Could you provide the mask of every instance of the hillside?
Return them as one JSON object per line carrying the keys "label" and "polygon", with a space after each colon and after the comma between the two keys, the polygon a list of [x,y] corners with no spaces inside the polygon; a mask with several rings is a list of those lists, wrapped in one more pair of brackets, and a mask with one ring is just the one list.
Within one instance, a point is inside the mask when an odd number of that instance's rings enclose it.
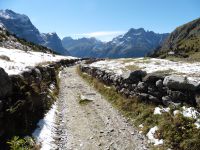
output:
{"label": "hillside", "polygon": [[21,14],[15,13],[14,11],[6,9],[7,10],[0,10],[0,23],[3,24],[10,33],[15,35],[20,38],[25,39],[30,42],[34,42],[33,43],[45,46],[60,54],[67,55],[69,55],[69,52],[65,49],[63,47],[60,39],[55,32],[53,35],[54,36],[50,36],[53,34],[44,34],[40,33],[38,29],[34,26],[28,16]]}
{"label": "hillside", "polygon": [[84,38],[76,40],[73,40],[73,39],[69,37],[65,37],[62,41],[64,47],[69,50],[72,55],[78,57],[89,57],[108,58],[117,58],[128,57],[126,58],[135,57],[139,57],[144,56],[148,53],[150,52],[157,47],[161,45],[168,35],[169,34],[159,34],[155,33],[152,31],[146,31],[142,28],[136,29],[131,28],[126,34],[118,36],[111,41],[106,43],[99,41],[94,38],[89,38],[91,39]]}
{"label": "hillside", "polygon": [[26,51],[35,51],[47,53],[56,53],[54,52],[50,49],[49,49],[46,47],[39,45],[37,45],[31,42],[27,42],[26,40],[18,38],[15,36],[9,33],[6,29],[1,23],[0,26],[0,47],[2,47],[10,49],[18,49]]}
{"label": "hillside", "polygon": [[164,44],[159,48],[151,55],[154,57],[160,57],[164,58],[169,57],[177,57],[190,59],[194,60],[198,60],[200,57],[200,18],[197,19],[192,21],[181,26],[176,28],[170,35]]}

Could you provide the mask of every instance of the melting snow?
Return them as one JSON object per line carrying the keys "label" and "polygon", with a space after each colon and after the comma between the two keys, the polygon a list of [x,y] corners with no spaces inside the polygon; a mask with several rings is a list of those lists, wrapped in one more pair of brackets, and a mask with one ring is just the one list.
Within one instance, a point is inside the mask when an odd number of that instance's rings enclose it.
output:
{"label": "melting snow", "polygon": [[156,126],[152,128],[151,128],[147,134],[146,136],[148,137],[150,143],[153,143],[156,147],[156,145],[160,145],[163,144],[163,139],[156,139],[154,136],[154,135],[158,129],[158,127]]}
{"label": "melting snow", "polygon": [[37,125],[38,125],[38,127],[32,134],[38,144],[41,144],[41,150],[46,150],[55,149],[58,147],[54,144],[54,140],[53,138],[55,134],[56,128],[55,119],[56,115],[56,111],[57,107],[56,106],[56,102],[52,107],[47,113],[44,118],[39,121]]}
{"label": "melting snow", "polygon": [[200,127],[200,119],[196,119],[198,120],[194,123],[199,130]]}
{"label": "melting snow", "polygon": [[5,71],[9,74],[18,74],[28,69],[29,66],[35,66],[40,63],[49,62],[53,62],[58,61],[62,59],[75,59],[75,57],[65,56],[55,55],[39,52],[34,52],[30,51],[26,52],[21,50],[13,49],[9,49],[0,47],[0,56],[6,56],[10,58],[10,61],[6,61],[6,60],[0,58],[0,67],[4,68]]}
{"label": "melting snow", "polygon": [[108,71],[113,72],[118,75],[122,75],[123,71],[121,70],[126,67],[124,65],[119,62],[114,61],[116,60],[110,61],[107,60],[103,61],[99,61],[91,64],[90,66],[93,67],[104,69]]}
{"label": "melting snow", "polygon": [[170,110],[170,108],[164,108],[156,107],[154,110],[154,115],[159,114],[160,115],[164,112],[169,112]]}
{"label": "melting snow", "polygon": [[197,119],[198,116],[200,116],[200,113],[199,112],[194,109],[196,108],[191,107],[187,108],[184,106],[182,108],[183,110],[182,114],[184,115],[182,116],[189,117],[195,119]]}

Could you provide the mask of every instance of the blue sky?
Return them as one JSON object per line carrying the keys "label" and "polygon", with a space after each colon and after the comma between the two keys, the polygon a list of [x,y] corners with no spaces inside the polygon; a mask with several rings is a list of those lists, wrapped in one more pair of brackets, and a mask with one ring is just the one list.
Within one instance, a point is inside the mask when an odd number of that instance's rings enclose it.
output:
{"label": "blue sky", "polygon": [[85,36],[89,37],[93,36],[99,39],[106,41],[110,40],[115,36],[123,33],[127,31],[131,28],[138,28],[142,27],[147,30],[151,30],[160,33],[164,33],[173,31],[177,26],[181,25],[199,17],[200,17],[200,0],[0,0],[0,9],[11,9],[16,12],[28,15],[34,25],[42,32],[56,32],[61,38],[67,36],[71,36],[77,38]]}

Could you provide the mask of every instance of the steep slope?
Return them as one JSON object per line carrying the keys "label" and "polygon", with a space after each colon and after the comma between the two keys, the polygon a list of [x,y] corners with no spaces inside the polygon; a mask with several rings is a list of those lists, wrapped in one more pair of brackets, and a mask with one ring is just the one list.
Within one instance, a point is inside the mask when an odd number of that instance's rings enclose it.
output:
{"label": "steep slope", "polygon": [[43,45],[47,47],[50,47],[51,49],[55,49],[57,52],[58,53],[66,55],[70,55],[68,51],[62,46],[62,43],[60,39],[56,33],[46,33],[48,34],[43,34],[42,36],[45,42]]}
{"label": "steep slope", "polygon": [[48,53],[55,53],[50,49],[49,49],[46,47],[39,45],[33,44],[35,43],[27,42],[26,40],[20,39],[13,35],[8,32],[4,26],[0,23],[0,47],[2,47],[10,49],[18,49],[26,51],[36,51]]}
{"label": "steep slope", "polygon": [[51,49],[58,53],[66,55],[69,55],[69,53],[64,49],[60,43],[61,43],[61,40],[57,37],[55,41],[51,38],[44,38],[43,34],[41,34],[37,28],[33,25],[28,17],[28,16],[21,14],[16,13],[11,10],[5,9],[7,10],[0,10],[0,23],[2,23],[10,33],[15,34],[17,37],[25,39],[28,41],[41,45],[46,46]]}
{"label": "steep slope", "polygon": [[64,38],[62,41],[64,47],[70,51],[70,52],[73,56],[82,57],[92,57],[107,58],[105,57],[111,58],[132,57],[139,57],[144,56],[148,53],[150,52],[157,47],[161,45],[168,35],[169,34],[158,34],[151,31],[146,31],[142,28],[138,29],[130,29],[126,34],[118,36],[111,41],[106,43],[104,43],[93,38],[88,39],[86,38],[75,40],[69,37]]}
{"label": "steep slope", "polygon": [[200,18],[197,19],[192,21],[181,26],[176,28],[170,35],[162,47],[158,48],[152,55],[152,56],[157,57],[162,57],[164,58],[170,56],[181,57],[195,59],[199,59],[200,57]]}
{"label": "steep slope", "polygon": [[70,37],[66,37],[62,39],[62,43],[65,48],[69,51],[71,55],[78,57],[96,57],[97,53],[99,53],[99,50],[103,49],[104,43],[94,38],[83,38],[75,40]]}

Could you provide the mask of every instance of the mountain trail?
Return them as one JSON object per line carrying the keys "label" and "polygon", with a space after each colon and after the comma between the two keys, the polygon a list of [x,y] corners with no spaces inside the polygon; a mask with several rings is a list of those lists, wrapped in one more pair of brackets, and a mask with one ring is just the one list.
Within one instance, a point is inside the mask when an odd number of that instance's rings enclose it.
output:
{"label": "mountain trail", "polygon": [[113,108],[111,104],[92,87],[85,82],[76,72],[76,66],[72,66],[63,70],[61,75],[60,90],[59,98],[57,103],[58,111],[57,117],[58,123],[57,137],[54,139],[57,141],[58,149],[77,150],[143,150],[148,149],[147,142],[144,136],[140,134],[134,127],[130,125],[126,119],[115,109]]}

